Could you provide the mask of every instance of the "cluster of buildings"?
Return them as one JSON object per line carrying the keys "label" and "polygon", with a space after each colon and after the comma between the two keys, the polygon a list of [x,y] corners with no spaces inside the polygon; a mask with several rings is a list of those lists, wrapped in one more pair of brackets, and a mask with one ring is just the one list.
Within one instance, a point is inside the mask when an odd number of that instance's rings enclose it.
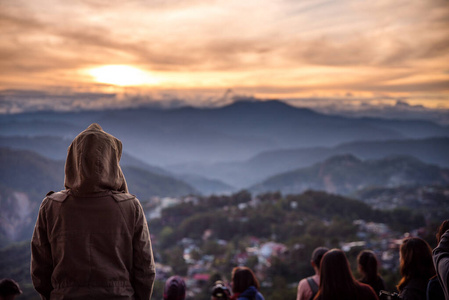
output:
{"label": "cluster of buildings", "polygon": [[[256,237],[251,237],[246,240],[246,245],[245,249],[234,249],[233,253],[231,257],[216,256],[208,254],[204,254],[200,246],[203,241],[209,239],[213,235],[210,229],[205,229],[201,242],[188,238],[182,239],[179,243],[183,250],[183,258],[188,266],[186,282],[189,287],[189,292],[192,296],[203,291],[206,285],[210,285],[211,276],[214,272],[214,264],[217,265],[217,261],[224,263],[226,259],[232,262],[233,265],[251,265],[261,279],[265,278],[263,272],[271,266],[272,257],[276,257],[281,259],[289,253],[289,249],[286,245],[272,241],[262,240]],[[349,252],[353,250],[361,250],[367,248],[373,250],[379,259],[382,268],[389,271],[394,271],[398,269],[399,265],[399,248],[405,236],[391,230],[386,224],[380,223],[368,222],[364,220],[354,220],[353,223],[357,229],[356,235],[357,239],[353,241],[342,243],[339,247],[344,251]],[[169,198],[158,199],[155,206],[150,210],[147,216],[148,219],[157,218],[161,216],[161,211],[165,208],[185,202],[194,202],[198,200],[192,196],[187,199]],[[158,270],[157,279],[164,281],[171,275],[172,271],[171,267],[160,264],[156,266]],[[220,247],[226,248],[229,242],[224,240],[213,240]],[[253,200],[247,204],[240,205],[239,209],[243,209],[248,205],[257,205],[257,200]],[[305,245],[300,245],[296,244],[295,247],[302,247]]]}

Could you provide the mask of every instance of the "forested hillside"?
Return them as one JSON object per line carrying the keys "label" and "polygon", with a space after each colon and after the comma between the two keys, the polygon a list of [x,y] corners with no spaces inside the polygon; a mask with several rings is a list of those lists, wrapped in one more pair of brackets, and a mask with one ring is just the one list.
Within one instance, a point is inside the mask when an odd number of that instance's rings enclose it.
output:
{"label": "forested hillside", "polygon": [[444,185],[449,185],[449,169],[444,169],[434,165],[430,165],[410,156],[391,156],[378,160],[367,160],[363,161],[356,157],[348,154],[329,158],[323,162],[319,163],[307,168],[303,168],[271,177],[264,181],[250,188],[250,190],[256,193],[260,193],[268,191],[280,191],[287,194],[297,194],[309,189],[326,191],[330,193],[343,194],[350,194],[362,189],[369,187],[395,187],[411,185],[427,185],[431,184]]}

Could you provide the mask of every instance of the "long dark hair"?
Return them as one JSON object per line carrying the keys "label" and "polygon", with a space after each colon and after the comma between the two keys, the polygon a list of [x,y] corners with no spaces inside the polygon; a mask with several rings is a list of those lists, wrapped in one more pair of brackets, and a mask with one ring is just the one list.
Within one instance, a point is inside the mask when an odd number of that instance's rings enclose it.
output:
{"label": "long dark hair", "polygon": [[358,263],[360,271],[361,271],[362,275],[361,281],[366,283],[369,282],[374,282],[377,280],[378,274],[378,262],[376,256],[373,251],[369,250],[364,250],[359,253],[359,254],[357,258]]}
{"label": "long dark hair", "polygon": [[258,280],[252,270],[246,267],[235,267],[232,271],[232,289],[233,293],[241,293],[251,286],[254,286],[258,291],[260,287]]}
{"label": "long dark hair", "polygon": [[354,278],[350,269],[349,263],[343,251],[338,249],[332,249],[325,254],[321,260],[320,277],[320,287],[315,299],[357,299],[357,286],[359,285]]}
{"label": "long dark hair", "polygon": [[400,292],[410,281],[410,280],[415,278],[419,279],[428,280],[435,275],[435,271],[432,259],[432,250],[427,242],[420,238],[415,237],[413,238],[408,238],[404,240],[400,248],[400,253],[401,257],[400,262],[400,272],[402,277],[397,287]]}

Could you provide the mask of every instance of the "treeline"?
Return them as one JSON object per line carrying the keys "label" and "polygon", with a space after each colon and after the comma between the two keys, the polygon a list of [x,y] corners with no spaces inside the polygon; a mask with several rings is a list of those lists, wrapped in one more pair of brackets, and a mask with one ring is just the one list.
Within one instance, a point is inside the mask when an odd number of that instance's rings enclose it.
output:
{"label": "treeline", "polygon": [[229,196],[215,196],[198,198],[198,203],[190,202],[171,207],[163,210],[161,219],[152,220],[150,225],[153,232],[161,232],[165,229],[166,235],[171,227],[170,235],[161,236],[162,249],[185,237],[196,239],[201,238],[206,229],[211,229],[214,238],[228,240],[244,237],[250,235],[260,238],[270,238],[275,236],[277,241],[287,243],[291,240],[306,234],[314,235],[318,234],[324,238],[335,237],[343,239],[351,238],[350,233],[354,231],[353,221],[358,219],[387,224],[393,231],[406,232],[412,229],[425,226],[425,220],[423,214],[406,208],[399,208],[388,211],[375,210],[361,201],[322,192],[309,191],[299,195],[291,195],[284,197],[279,193],[269,193],[258,196],[256,202],[251,202],[251,195],[246,190]]}

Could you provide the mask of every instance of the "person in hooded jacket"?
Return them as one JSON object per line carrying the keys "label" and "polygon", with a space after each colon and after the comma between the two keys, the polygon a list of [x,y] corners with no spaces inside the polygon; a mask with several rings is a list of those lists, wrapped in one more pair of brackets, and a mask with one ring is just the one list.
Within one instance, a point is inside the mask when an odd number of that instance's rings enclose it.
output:
{"label": "person in hooded jacket", "polygon": [[246,267],[235,267],[232,271],[232,276],[231,283],[232,287],[233,295],[231,299],[238,300],[264,300],[264,298],[259,291],[260,286],[258,281],[255,275],[252,270]]}
{"label": "person in hooded jacket", "polygon": [[150,299],[152,292],[155,275],[154,261],[147,222],[140,201],[133,195],[129,194],[126,181],[119,165],[123,145],[118,139],[107,133],[97,124],[92,124],[75,138],[69,147],[65,167],[65,190],[55,193],[49,192],[41,204],[31,243],[31,275],[34,287],[43,299]]}

